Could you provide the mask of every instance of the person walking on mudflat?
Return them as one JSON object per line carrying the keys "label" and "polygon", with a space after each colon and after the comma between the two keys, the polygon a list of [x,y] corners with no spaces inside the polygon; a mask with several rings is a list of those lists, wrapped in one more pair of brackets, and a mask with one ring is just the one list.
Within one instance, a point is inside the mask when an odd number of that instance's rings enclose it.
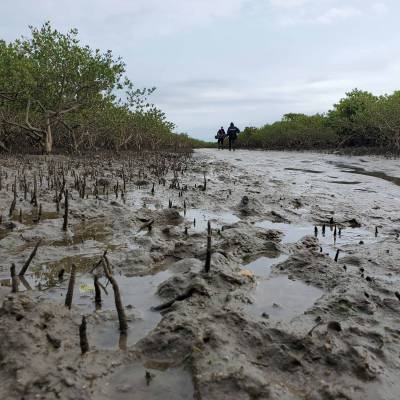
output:
{"label": "person walking on mudflat", "polygon": [[225,130],[222,126],[217,133],[217,135],[216,137],[218,141],[218,149],[223,149],[224,147],[224,140],[226,136]]}
{"label": "person walking on mudflat", "polygon": [[227,131],[227,135],[229,140],[229,151],[234,150],[234,144],[237,138],[238,133],[240,133],[240,130],[231,122],[229,127]]}

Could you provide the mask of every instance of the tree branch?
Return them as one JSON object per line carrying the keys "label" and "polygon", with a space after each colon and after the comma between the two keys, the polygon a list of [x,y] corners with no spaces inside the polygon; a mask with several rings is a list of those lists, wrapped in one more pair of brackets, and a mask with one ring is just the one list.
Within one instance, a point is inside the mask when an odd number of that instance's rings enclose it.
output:
{"label": "tree branch", "polygon": [[15,101],[17,98],[19,93],[11,92],[0,92],[0,98],[10,101]]}

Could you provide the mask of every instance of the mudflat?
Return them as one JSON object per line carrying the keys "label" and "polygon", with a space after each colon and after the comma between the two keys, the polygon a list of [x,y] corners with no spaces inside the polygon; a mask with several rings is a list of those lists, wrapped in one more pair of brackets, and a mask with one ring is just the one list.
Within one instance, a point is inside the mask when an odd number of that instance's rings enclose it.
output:
{"label": "mudflat", "polygon": [[[397,399],[400,388],[400,278],[399,274],[400,194],[400,161],[375,157],[353,157],[305,152],[225,151],[206,149],[188,153],[149,153],[109,157],[0,158],[0,282],[0,398],[9,399],[313,399]],[[104,273],[104,252],[118,286],[128,329],[121,332],[112,286]],[[76,270],[71,309],[64,306],[73,264]],[[14,277],[15,294],[9,268],[14,264],[17,276],[32,253],[37,248],[23,277]],[[83,315],[86,319],[86,334],[90,349],[82,353],[80,330]],[[95,300],[94,276],[100,284],[101,302]],[[66,190],[68,190],[68,217],[63,231]],[[211,226],[211,248],[207,249],[208,221]],[[210,272],[205,272],[206,258],[211,249]]]}

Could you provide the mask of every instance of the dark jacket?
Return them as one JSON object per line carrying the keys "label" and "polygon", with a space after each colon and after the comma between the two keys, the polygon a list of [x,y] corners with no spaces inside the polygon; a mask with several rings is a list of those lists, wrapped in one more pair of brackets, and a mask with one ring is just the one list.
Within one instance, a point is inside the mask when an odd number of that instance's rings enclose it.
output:
{"label": "dark jacket", "polygon": [[235,140],[237,137],[238,133],[240,133],[240,131],[237,127],[233,126],[232,127],[230,126],[227,131],[227,136],[228,136],[230,140]]}
{"label": "dark jacket", "polygon": [[220,129],[217,134],[217,138],[219,139],[223,139],[225,136],[226,135],[224,129]]}

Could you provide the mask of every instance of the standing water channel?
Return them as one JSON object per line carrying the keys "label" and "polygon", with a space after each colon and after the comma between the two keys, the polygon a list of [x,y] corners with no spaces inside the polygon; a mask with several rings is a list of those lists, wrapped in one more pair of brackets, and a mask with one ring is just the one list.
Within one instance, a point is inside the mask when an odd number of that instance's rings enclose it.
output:
{"label": "standing water channel", "polygon": [[[321,289],[306,284],[301,281],[289,279],[288,275],[279,275],[271,277],[271,268],[286,261],[289,257],[285,254],[275,258],[261,257],[246,265],[245,268],[253,273],[257,281],[257,285],[252,295],[253,303],[246,308],[255,316],[270,319],[274,321],[287,320],[303,313],[313,305],[324,293]],[[352,228],[340,229],[340,235],[333,225],[325,227],[325,234],[321,225],[316,229],[310,225],[295,225],[287,223],[276,223],[265,220],[254,224],[258,227],[266,229],[277,230],[283,232],[282,244],[294,244],[305,236],[314,234],[318,239],[321,251],[329,257],[334,257],[339,250],[345,253],[347,247],[362,243],[366,246],[379,240],[370,232],[359,228]]]}

